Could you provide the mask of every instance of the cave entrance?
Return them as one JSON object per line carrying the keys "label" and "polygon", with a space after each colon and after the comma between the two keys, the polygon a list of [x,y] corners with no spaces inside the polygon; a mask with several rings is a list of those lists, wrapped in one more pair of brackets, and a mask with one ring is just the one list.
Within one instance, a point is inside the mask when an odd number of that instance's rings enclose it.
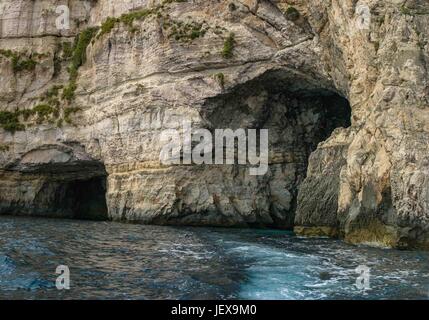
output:
{"label": "cave entrance", "polygon": [[85,220],[108,220],[108,210],[106,198],[107,186],[107,173],[103,164],[97,161],[87,160],[75,160],[61,153],[62,157],[58,157],[59,152],[56,150],[38,150],[27,156],[33,158],[37,156],[37,158],[50,156],[54,154],[56,159],[65,159],[70,161],[65,162],[47,163],[41,165],[26,167],[26,173],[36,178],[40,183],[35,184],[34,197],[30,203],[26,203],[16,208],[17,214],[32,215],[56,218],[63,218]]}
{"label": "cave entrance", "polygon": [[42,178],[44,182],[42,186],[38,191],[31,207],[30,211],[40,216],[59,218],[64,218],[84,220],[93,220],[100,221],[108,219],[108,209],[106,201],[106,175],[89,176],[85,178],[72,176],[64,178],[60,180],[55,179],[53,175]]}
{"label": "cave entrance", "polygon": [[[253,226],[265,226],[283,228],[293,228],[299,187],[306,177],[309,158],[311,153],[315,151],[319,143],[327,140],[336,128],[346,128],[350,126],[351,110],[348,100],[332,89],[326,89],[328,85],[292,72],[288,70],[278,70],[268,72],[243,84],[238,85],[224,94],[211,99],[202,108],[201,113],[206,122],[209,129],[269,129],[269,171],[267,175],[258,178],[257,187],[250,191],[241,191],[248,193],[244,196],[249,199],[267,199],[267,201],[255,200],[249,205],[258,217],[255,221],[250,221],[246,224]],[[239,176],[234,178],[235,190],[242,190],[241,186],[246,183],[245,179]],[[242,212],[242,216],[249,215],[248,212]]]}
{"label": "cave entrance", "polygon": [[64,204],[66,204],[65,210],[70,212],[73,219],[88,220],[108,220],[108,212],[106,200],[106,176],[98,176],[100,177],[95,177],[88,180],[77,180],[68,182],[64,184]]}

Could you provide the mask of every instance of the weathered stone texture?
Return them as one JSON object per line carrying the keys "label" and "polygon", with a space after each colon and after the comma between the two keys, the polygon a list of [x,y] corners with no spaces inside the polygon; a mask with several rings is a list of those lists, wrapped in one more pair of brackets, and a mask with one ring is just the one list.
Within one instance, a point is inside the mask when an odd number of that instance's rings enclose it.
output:
{"label": "weathered stone texture", "polygon": [[[36,208],[43,181],[61,181],[66,184],[105,176],[108,214],[111,219],[163,224],[294,227],[300,234],[339,236],[353,243],[367,243],[397,247],[429,247],[429,115],[427,106],[429,101],[428,66],[429,4],[424,0],[277,0],[245,0],[211,1],[195,0],[182,2],[168,1],[154,13],[129,25],[118,22],[107,32],[93,38],[86,48],[86,61],[79,67],[74,101],[59,98],[58,115],[40,119],[35,115],[24,121],[25,130],[13,133],[0,128],[0,213],[29,214]],[[37,63],[33,69],[16,71],[10,58],[0,54],[0,111],[29,110],[43,102],[40,98],[54,85],[67,85],[69,80],[67,53],[62,42],[73,43],[74,37],[89,27],[101,25],[107,18],[157,7],[162,1],[120,1],[0,0],[0,49],[20,52],[22,59],[34,59]],[[162,166],[159,160],[160,134],[163,129],[179,128],[184,119],[192,121],[194,128],[270,128],[270,168],[267,176],[249,177],[247,168],[238,166]],[[59,30],[55,28],[56,6],[69,3],[71,10],[71,30]],[[205,32],[177,37],[172,28],[181,29],[179,22],[202,25]],[[359,28],[356,8],[361,4],[369,6],[371,16],[369,29]],[[233,32],[235,41],[230,59],[222,54],[225,41]],[[351,117],[347,112],[342,96],[349,100]],[[60,187],[44,188],[52,195]]]}

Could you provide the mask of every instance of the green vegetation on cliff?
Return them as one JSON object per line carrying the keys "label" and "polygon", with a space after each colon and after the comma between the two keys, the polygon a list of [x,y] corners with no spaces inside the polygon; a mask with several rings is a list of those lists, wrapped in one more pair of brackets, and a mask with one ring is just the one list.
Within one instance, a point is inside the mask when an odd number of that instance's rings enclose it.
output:
{"label": "green vegetation on cliff", "polygon": [[56,118],[59,116],[59,110],[47,104],[39,104],[32,109],[33,114],[37,114],[38,118],[38,122],[40,122],[46,120],[52,115]]}
{"label": "green vegetation on cliff", "polygon": [[291,6],[287,8],[285,12],[285,15],[288,20],[295,21],[299,19],[300,17],[300,13],[295,7]]}
{"label": "green vegetation on cliff", "polygon": [[86,50],[89,44],[98,30],[98,27],[92,27],[84,30],[79,34],[75,43],[72,53],[71,59],[71,63],[68,70],[70,75],[70,80],[73,81],[77,78],[78,68],[83,65],[86,61]]}
{"label": "green vegetation on cliff", "polygon": [[208,26],[194,21],[186,22],[176,21],[169,19],[164,22],[164,28],[168,28],[170,32],[168,36],[170,38],[174,38],[176,41],[189,42],[200,37],[204,36],[208,30]]}
{"label": "green vegetation on cliff", "polygon": [[72,52],[71,59],[71,63],[68,68],[69,76],[69,82],[67,86],[63,90],[62,98],[69,101],[73,100],[75,91],[77,87],[76,82],[78,75],[78,70],[86,61],[86,51],[88,46],[97,32],[99,28],[97,27],[92,27],[84,30],[79,34],[75,42]]}
{"label": "green vegetation on cliff", "polygon": [[405,15],[413,16],[422,15],[429,15],[429,10],[419,9],[410,8],[405,5],[407,4],[402,4],[400,8],[400,12]]}
{"label": "green vegetation on cliff", "polygon": [[[88,45],[105,34],[110,33],[117,23],[122,23],[129,27],[130,31],[134,30],[133,24],[135,20],[142,20],[152,15],[163,17],[162,12],[165,5],[177,2],[186,2],[186,0],[165,0],[159,5],[150,9],[145,9],[123,14],[118,18],[109,17],[104,21],[100,27],[90,27],[82,31],[76,38],[73,45],[69,42],[64,42],[59,45],[58,50],[59,53],[55,55],[54,60],[55,69],[59,69],[63,61],[71,61],[68,67],[69,77],[69,81],[65,86],[61,85],[56,85],[47,90],[39,99],[43,103],[40,103],[31,109],[19,110],[14,112],[6,111],[0,111],[0,127],[7,131],[14,133],[25,130],[25,126],[22,122],[30,121],[33,117],[37,115],[37,123],[47,120],[51,122],[53,117],[57,119],[57,126],[61,128],[63,121],[72,124],[71,115],[81,110],[81,107],[66,107],[62,108],[63,119],[60,117],[61,113],[61,99],[66,101],[70,104],[74,99],[77,86],[78,70],[85,63],[87,58],[86,53]],[[23,54],[9,50],[0,50],[1,55],[11,60],[14,72],[27,71],[34,70],[38,62],[32,58],[40,58],[42,55],[35,53],[28,58]],[[185,24],[180,22],[173,22],[169,24],[176,27],[171,35],[180,40],[192,40],[203,35],[206,31],[202,25],[193,22]]]}
{"label": "green vegetation on cliff", "polygon": [[30,71],[34,70],[36,65],[37,65],[37,62],[31,58],[25,58],[23,54],[10,50],[6,50],[0,49],[0,55],[1,55],[7,58],[11,59],[12,65],[13,70],[15,73],[23,71]]}
{"label": "green vegetation on cliff", "polygon": [[224,88],[225,84],[225,77],[224,73],[218,73],[214,75],[214,77],[221,87]]}
{"label": "green vegetation on cliff", "polygon": [[0,152],[4,152],[9,151],[9,145],[4,144],[0,144]]}
{"label": "green vegetation on cliff", "polygon": [[224,42],[224,46],[221,54],[223,55],[221,56],[227,59],[231,58],[233,56],[233,52],[235,44],[235,37],[234,33],[230,33],[228,37],[226,38]]}
{"label": "green vegetation on cliff", "polygon": [[69,124],[72,124],[72,120],[71,120],[70,116],[75,113],[81,111],[81,108],[77,107],[69,107],[64,110],[64,121]]}
{"label": "green vegetation on cliff", "polygon": [[18,111],[14,112],[6,111],[0,111],[0,127],[9,132],[14,133],[17,131],[21,131],[25,130],[25,126],[24,125],[20,123],[19,118],[20,113]]}

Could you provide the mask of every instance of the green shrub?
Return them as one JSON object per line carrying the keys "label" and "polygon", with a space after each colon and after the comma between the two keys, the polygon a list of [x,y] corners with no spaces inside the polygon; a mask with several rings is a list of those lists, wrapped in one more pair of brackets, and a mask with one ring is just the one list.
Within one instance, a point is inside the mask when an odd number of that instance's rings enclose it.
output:
{"label": "green shrub", "polygon": [[153,14],[158,13],[160,8],[157,7],[153,9],[145,9],[128,13],[124,13],[118,18],[112,17],[108,17],[102,24],[99,32],[96,37],[98,39],[104,35],[110,33],[117,23],[122,23],[127,26],[131,32],[135,32],[138,30],[133,26],[134,20],[141,20]]}
{"label": "green shrub", "polygon": [[9,132],[14,133],[18,131],[23,131],[25,130],[25,126],[22,124],[18,122],[14,122],[12,123],[8,123],[4,125],[2,125],[3,129]]}
{"label": "green shrub", "polygon": [[86,51],[88,46],[93,39],[98,30],[98,27],[92,27],[87,29],[86,29],[79,34],[76,40],[73,48],[73,52],[71,58],[71,62],[68,68],[69,76],[69,84],[65,87],[63,91],[62,98],[69,101],[73,100],[75,91],[77,87],[76,82],[78,75],[78,70],[86,61]]}
{"label": "green shrub", "polygon": [[68,59],[72,57],[73,55],[73,45],[69,42],[65,42],[63,43],[62,44],[63,58],[66,59]]}
{"label": "green shrub", "polygon": [[20,113],[23,117],[26,122],[30,117],[34,115],[36,113],[31,109],[24,109],[26,110],[21,110]]}
{"label": "green shrub", "polygon": [[234,33],[230,33],[228,37],[225,39],[224,46],[222,52],[222,56],[227,59],[231,58],[233,56],[233,52],[235,44],[235,37]]}
{"label": "green shrub", "polygon": [[133,12],[128,13],[121,15],[119,19],[118,20],[123,23],[129,27],[133,27],[134,20],[142,20],[153,14],[157,13],[159,9],[160,8],[157,8],[153,9],[145,9]]}
{"label": "green shrub", "polygon": [[208,26],[205,26],[201,23],[193,22],[189,22],[185,23],[181,21],[168,20],[164,23],[164,27],[170,30],[168,37],[173,38],[178,41],[189,42],[194,40],[205,35],[208,29]]}
{"label": "green shrub", "polygon": [[14,133],[17,131],[21,131],[25,130],[25,126],[20,123],[19,118],[19,112],[0,111],[0,127],[9,132]]}
{"label": "green shrub", "polygon": [[232,1],[231,3],[229,3],[228,7],[230,11],[234,11],[238,8],[237,7]]}
{"label": "green shrub", "polygon": [[16,112],[2,111],[0,111],[0,124],[4,124],[9,122],[13,122],[18,120]]}
{"label": "green shrub", "polygon": [[71,115],[77,112],[81,111],[81,108],[77,107],[69,107],[71,108],[66,108],[64,111],[64,119],[66,123],[71,124],[72,124],[72,122],[70,118]]}
{"label": "green shrub", "polygon": [[300,14],[298,10],[295,8],[291,6],[289,7],[288,7],[285,13],[286,16],[288,20],[294,21],[298,20],[300,18]]}
{"label": "green shrub", "polygon": [[10,151],[9,150],[9,145],[4,144],[0,144],[0,152]]}
{"label": "green shrub", "polygon": [[110,33],[111,31],[115,26],[115,25],[119,20],[119,19],[111,17],[109,17],[102,23],[101,28],[101,29],[98,35],[97,34],[97,39],[104,35],[105,34]]}
{"label": "green shrub", "polygon": [[37,65],[37,62],[30,58],[28,59],[23,57],[22,54],[8,50],[0,50],[0,54],[10,59],[11,59],[13,71],[16,73],[22,71],[30,71],[34,70],[36,65]]}
{"label": "green shrub", "polygon": [[65,87],[62,94],[62,98],[69,101],[72,101],[74,98],[75,91],[77,87],[76,83],[74,80],[70,82],[67,87]]}
{"label": "green shrub", "polygon": [[59,92],[63,87],[63,85],[55,85],[46,91],[42,97],[42,99],[47,100],[57,97],[58,97],[59,93]]}
{"label": "green shrub", "polygon": [[2,126],[4,130],[8,131],[9,132],[14,133],[18,131],[23,131],[25,130],[25,126],[22,124],[18,122],[17,123],[13,122],[15,123],[8,123]]}
{"label": "green shrub", "polygon": [[218,73],[214,75],[214,77],[222,88],[224,87],[225,83],[225,75],[222,73]]}
{"label": "green shrub", "polygon": [[10,50],[8,50],[0,49],[0,54],[8,58],[12,58],[16,56],[17,56],[17,54]]}
{"label": "green shrub", "polygon": [[135,95],[140,95],[144,93],[145,87],[143,84],[137,84],[135,93],[137,94]]}
{"label": "green shrub", "polygon": [[31,59],[26,59],[22,60],[18,59],[14,59],[12,60],[13,64],[13,70],[16,72],[25,71],[32,71],[34,70],[36,65],[37,65],[37,62]]}
{"label": "green shrub", "polygon": [[77,72],[80,66],[82,66],[86,61],[86,49],[96,33],[98,29],[97,27],[92,27],[87,29],[86,29],[80,33],[75,44],[73,52],[71,64],[69,67],[69,71],[71,80],[75,80],[77,77]]}
{"label": "green shrub", "polygon": [[406,4],[402,4],[400,8],[400,12],[405,15],[415,16],[418,15],[429,15],[429,10],[426,10],[412,9],[406,6]]}
{"label": "green shrub", "polygon": [[49,105],[47,104],[39,104],[33,108],[33,112],[38,115],[39,120],[45,120],[51,115],[55,112],[55,109]]}

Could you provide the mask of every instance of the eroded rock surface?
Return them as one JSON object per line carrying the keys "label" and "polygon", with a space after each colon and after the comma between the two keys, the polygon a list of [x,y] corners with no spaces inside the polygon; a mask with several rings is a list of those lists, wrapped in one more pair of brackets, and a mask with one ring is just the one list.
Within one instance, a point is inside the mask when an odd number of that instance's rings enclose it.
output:
{"label": "eroded rock surface", "polygon": [[[354,243],[367,243],[397,247],[429,247],[428,105],[429,100],[428,67],[429,6],[425,0],[331,0],[300,0],[156,1],[142,0],[54,1],[2,0],[0,4],[0,125],[0,214],[14,214],[82,217],[82,212],[108,213],[109,219],[162,224],[293,227],[300,234],[338,236]],[[183,120],[192,121],[193,128],[266,128],[270,130],[270,167],[265,176],[249,176],[246,166],[232,165],[205,166],[187,165],[164,166],[159,161],[161,130],[181,128]],[[65,4],[70,6],[70,29],[60,31],[56,26],[56,7]],[[89,188],[106,198],[105,208],[99,196],[79,193],[82,188]],[[369,8],[370,22],[362,15],[361,6]],[[83,199],[78,207],[70,205],[77,198]]]}

